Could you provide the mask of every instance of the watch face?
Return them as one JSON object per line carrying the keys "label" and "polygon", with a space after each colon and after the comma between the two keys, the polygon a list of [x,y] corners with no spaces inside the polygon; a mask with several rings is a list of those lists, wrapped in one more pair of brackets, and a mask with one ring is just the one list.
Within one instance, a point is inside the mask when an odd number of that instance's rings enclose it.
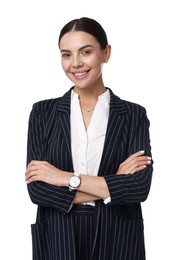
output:
{"label": "watch face", "polygon": [[79,186],[80,182],[80,178],[77,176],[73,176],[70,178],[70,182],[69,183],[71,187],[75,188]]}

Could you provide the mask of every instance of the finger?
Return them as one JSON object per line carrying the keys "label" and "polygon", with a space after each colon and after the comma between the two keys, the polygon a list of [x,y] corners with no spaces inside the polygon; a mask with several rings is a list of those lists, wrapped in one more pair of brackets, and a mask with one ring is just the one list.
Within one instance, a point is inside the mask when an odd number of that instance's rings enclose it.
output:
{"label": "finger", "polygon": [[26,172],[28,173],[29,171],[40,170],[45,170],[48,166],[50,169],[50,164],[46,161],[31,161],[30,164],[28,164]]}
{"label": "finger", "polygon": [[134,169],[140,166],[147,165],[151,164],[151,160],[147,157],[143,157],[145,158],[138,158],[130,162],[127,166],[127,168],[132,170],[133,169]]}
{"label": "finger", "polygon": [[128,167],[127,165],[128,169],[130,169],[134,171],[138,170],[138,167],[143,167],[143,168],[151,164],[151,158],[149,157],[144,156],[144,158],[138,158],[131,162],[130,163]]}
{"label": "finger", "polygon": [[143,165],[139,166],[133,169],[128,173],[133,174],[138,171],[144,170],[147,166],[146,165]]}
{"label": "finger", "polygon": [[129,156],[128,158],[133,158],[141,156],[145,153],[144,150],[140,150],[142,151],[139,151]]}
{"label": "finger", "polygon": [[35,176],[37,175],[33,176],[30,176],[32,177],[26,180],[27,184],[29,184],[36,181],[40,181],[40,180],[39,176]]}
{"label": "finger", "polygon": [[29,171],[27,174],[26,172],[25,179],[27,181],[34,176],[38,175],[37,174],[37,172],[35,171]]}
{"label": "finger", "polygon": [[25,177],[26,182],[29,183],[30,183],[34,181],[43,181],[43,178],[44,180],[46,176],[44,176],[46,175],[41,172],[43,171],[36,170],[34,171],[30,171]]}
{"label": "finger", "polygon": [[128,163],[134,159],[139,157],[143,156],[144,152],[144,150],[140,150],[142,151],[139,151],[129,156],[123,163],[124,164]]}
{"label": "finger", "polygon": [[123,166],[128,167],[126,168],[133,167],[138,164],[142,165],[151,163],[151,158],[146,156],[138,156],[140,157],[133,158],[126,161],[121,164]]}
{"label": "finger", "polygon": [[28,166],[25,173],[26,175],[30,173],[31,172],[32,172],[42,169],[36,165],[31,165],[29,166]]}
{"label": "finger", "polygon": [[146,156],[140,156],[142,157],[138,157],[136,158],[131,161],[130,160],[130,164],[138,163],[142,163],[143,164],[144,163],[148,163],[146,162],[151,163],[151,158]]}
{"label": "finger", "polygon": [[[131,158],[133,159],[127,162],[123,162],[125,163],[120,164],[120,166],[117,173],[120,174],[120,173],[124,173],[128,174],[129,173],[133,173],[137,171],[138,170],[143,169],[144,169],[145,166],[151,164],[151,158],[146,156],[141,156],[140,158],[140,156],[136,158]],[[138,168],[139,166],[139,169]]]}
{"label": "finger", "polygon": [[27,168],[34,165],[43,165],[47,164],[47,161],[46,161],[33,160],[28,164]]}

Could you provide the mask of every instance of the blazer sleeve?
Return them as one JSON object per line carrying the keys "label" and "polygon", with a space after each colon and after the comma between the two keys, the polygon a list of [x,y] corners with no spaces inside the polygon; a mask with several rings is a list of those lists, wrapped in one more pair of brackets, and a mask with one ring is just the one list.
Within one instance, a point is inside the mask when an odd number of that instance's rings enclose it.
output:
{"label": "blazer sleeve", "polygon": [[[54,208],[60,211],[66,215],[71,207],[71,203],[75,195],[75,191],[69,191],[69,189],[65,187],[60,187],[52,185],[39,181],[27,185],[30,198],[33,203],[42,206]],[[45,117],[46,113],[43,108],[44,108],[43,102],[39,102],[34,104],[29,119],[28,131],[27,152],[27,165],[33,160],[40,160],[45,161],[47,160],[46,155],[46,122]]]}
{"label": "blazer sleeve", "polygon": [[[110,193],[111,201],[108,205],[127,203],[138,203],[142,202],[146,200],[148,196],[151,184],[153,168],[153,160],[152,163],[143,170],[135,172],[134,174],[122,174],[118,175],[114,174],[105,176],[105,179]],[[140,109],[136,116],[132,117],[131,123],[130,125],[129,142],[127,156],[128,158],[132,154],[138,151],[143,150],[145,151],[145,155],[152,157],[151,150],[149,130],[150,123],[146,115],[146,111],[142,106],[137,106],[142,109]]]}

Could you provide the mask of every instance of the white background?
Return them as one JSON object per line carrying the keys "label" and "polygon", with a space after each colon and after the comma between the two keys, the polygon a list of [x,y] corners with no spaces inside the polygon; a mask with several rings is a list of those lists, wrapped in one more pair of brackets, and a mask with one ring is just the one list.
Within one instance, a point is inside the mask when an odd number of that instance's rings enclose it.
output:
{"label": "white background", "polygon": [[38,100],[60,96],[73,85],[66,78],[61,70],[60,57],[57,42],[61,27],[71,19],[87,16],[98,20],[106,30],[109,42],[112,46],[112,56],[109,63],[104,66],[104,83],[122,98],[139,103],[146,107],[151,124],[150,132],[151,136],[154,165],[154,174],[150,194],[143,206],[147,260],[174,260],[181,259],[180,240],[181,227],[180,194],[181,177],[180,164],[181,131],[180,112],[181,62],[181,12],[180,1],[170,0],[159,0],[95,1],[21,0],[5,0],[0,2],[0,141],[0,260],[31,260],[31,241],[30,224],[35,222],[36,206],[31,203],[27,193],[24,177],[26,158],[27,123],[32,104]]}

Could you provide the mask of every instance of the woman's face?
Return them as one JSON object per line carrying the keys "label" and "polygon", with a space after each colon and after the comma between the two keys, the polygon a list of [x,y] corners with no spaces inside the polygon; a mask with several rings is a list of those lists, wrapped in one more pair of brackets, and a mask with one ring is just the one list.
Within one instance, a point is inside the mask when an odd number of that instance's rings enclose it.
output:
{"label": "woman's face", "polygon": [[76,87],[83,88],[95,87],[101,84],[103,85],[102,78],[102,67],[103,63],[107,62],[109,58],[110,54],[110,46],[108,45],[105,50],[102,50],[99,43],[93,35],[80,31],[72,31],[65,34],[60,41],[60,49],[61,53],[62,67],[65,73],[70,80],[74,83]]}

